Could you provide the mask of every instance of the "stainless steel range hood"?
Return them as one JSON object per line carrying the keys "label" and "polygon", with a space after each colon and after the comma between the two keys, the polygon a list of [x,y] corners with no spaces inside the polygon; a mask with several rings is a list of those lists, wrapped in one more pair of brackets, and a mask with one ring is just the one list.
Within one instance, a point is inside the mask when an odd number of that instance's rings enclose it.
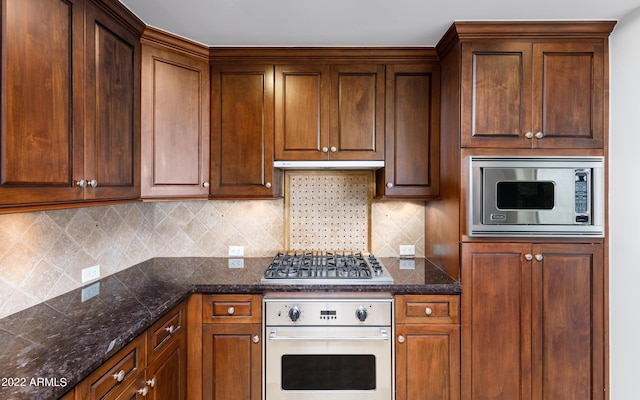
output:
{"label": "stainless steel range hood", "polygon": [[357,169],[361,170],[372,169],[379,169],[384,167],[384,161],[380,160],[379,161],[363,160],[345,160],[341,161],[274,161],[274,168],[285,169],[310,170],[327,169],[338,169],[342,170],[349,169]]}

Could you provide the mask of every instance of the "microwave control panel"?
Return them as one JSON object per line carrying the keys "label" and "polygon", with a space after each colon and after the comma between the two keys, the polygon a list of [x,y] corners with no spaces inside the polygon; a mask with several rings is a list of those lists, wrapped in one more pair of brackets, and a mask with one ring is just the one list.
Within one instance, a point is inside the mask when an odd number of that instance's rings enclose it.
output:
{"label": "microwave control panel", "polygon": [[589,173],[585,170],[575,172],[575,201],[576,223],[589,223],[589,214],[588,216],[589,208]]}

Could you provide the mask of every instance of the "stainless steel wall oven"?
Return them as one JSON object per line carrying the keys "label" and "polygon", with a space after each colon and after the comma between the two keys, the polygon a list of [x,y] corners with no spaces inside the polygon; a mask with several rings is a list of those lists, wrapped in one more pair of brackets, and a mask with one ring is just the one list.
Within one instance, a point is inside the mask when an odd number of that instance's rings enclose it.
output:
{"label": "stainless steel wall oven", "polygon": [[389,400],[393,398],[394,388],[394,373],[392,349],[393,339],[393,296],[387,293],[275,293],[264,295],[264,382],[263,399],[268,400],[375,400]]}

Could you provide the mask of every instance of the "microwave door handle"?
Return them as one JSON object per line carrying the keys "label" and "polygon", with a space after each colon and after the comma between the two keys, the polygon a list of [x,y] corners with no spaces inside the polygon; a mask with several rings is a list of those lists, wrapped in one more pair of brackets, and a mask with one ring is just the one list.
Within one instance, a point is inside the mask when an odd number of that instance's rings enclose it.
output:
{"label": "microwave door handle", "polygon": [[272,341],[381,341],[388,342],[389,338],[388,333],[386,329],[380,329],[380,336],[277,336],[277,329],[272,329],[269,335],[269,340]]}

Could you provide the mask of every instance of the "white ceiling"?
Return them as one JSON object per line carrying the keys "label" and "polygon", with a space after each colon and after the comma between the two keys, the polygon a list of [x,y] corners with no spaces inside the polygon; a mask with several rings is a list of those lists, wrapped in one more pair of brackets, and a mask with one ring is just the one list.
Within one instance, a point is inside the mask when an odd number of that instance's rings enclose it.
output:
{"label": "white ceiling", "polygon": [[209,46],[434,46],[454,21],[477,20],[586,20],[593,19],[618,20],[640,5],[640,0],[383,0],[119,0],[147,24]]}

